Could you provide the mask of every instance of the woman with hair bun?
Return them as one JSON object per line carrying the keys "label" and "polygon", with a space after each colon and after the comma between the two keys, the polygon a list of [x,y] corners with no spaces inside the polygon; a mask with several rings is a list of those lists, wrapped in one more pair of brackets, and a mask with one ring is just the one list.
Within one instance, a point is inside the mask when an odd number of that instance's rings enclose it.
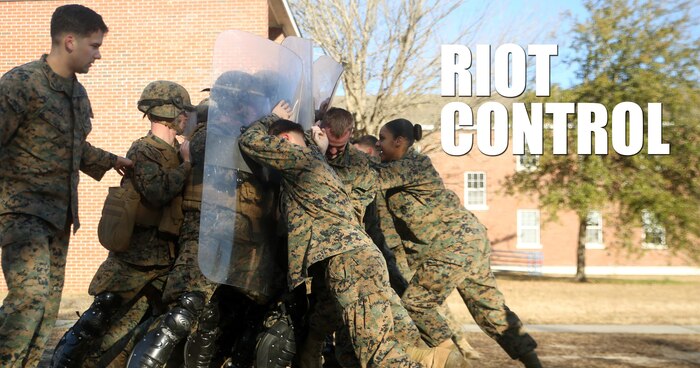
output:
{"label": "woman with hair bun", "polygon": [[523,332],[521,320],[506,305],[503,295],[497,288],[489,260],[491,249],[485,228],[472,213],[464,208],[456,194],[446,188],[429,157],[416,151],[411,145],[422,138],[422,127],[405,119],[395,119],[381,128],[377,145],[383,163],[379,165],[380,185],[397,231],[401,237],[410,268],[415,271],[408,288],[402,296],[402,302],[419,329],[424,340],[431,346],[449,347],[455,343],[466,357],[473,357],[465,340],[455,335],[438,309],[453,290],[457,288],[472,316],[483,331],[500,345],[512,359],[518,359],[528,368],[541,366],[535,350],[537,344],[529,334]]}

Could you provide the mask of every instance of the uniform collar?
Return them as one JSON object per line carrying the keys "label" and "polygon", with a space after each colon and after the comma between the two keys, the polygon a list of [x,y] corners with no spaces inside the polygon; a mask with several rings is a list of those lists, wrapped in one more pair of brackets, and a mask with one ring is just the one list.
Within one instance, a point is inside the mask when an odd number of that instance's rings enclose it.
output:
{"label": "uniform collar", "polygon": [[345,144],[345,148],[343,152],[335,158],[331,160],[329,160],[329,163],[335,166],[345,167],[349,167],[351,165],[352,161],[351,157],[350,156],[350,150],[354,148],[349,142]]}
{"label": "uniform collar", "polygon": [[61,76],[54,72],[46,61],[48,54],[43,54],[40,59],[41,67],[49,82],[50,86],[53,90],[63,92],[70,96],[72,90],[74,98],[80,95],[79,89],[75,87],[74,83],[76,80],[75,76],[69,78],[65,78]]}

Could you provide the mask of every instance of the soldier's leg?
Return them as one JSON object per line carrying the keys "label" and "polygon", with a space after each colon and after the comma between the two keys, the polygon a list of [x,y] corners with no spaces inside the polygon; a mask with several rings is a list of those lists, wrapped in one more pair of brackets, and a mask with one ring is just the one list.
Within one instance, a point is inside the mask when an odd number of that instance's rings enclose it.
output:
{"label": "soldier's leg", "polygon": [[408,288],[401,299],[408,313],[418,328],[424,341],[430,346],[435,347],[452,338],[453,333],[446,319],[440,312],[439,308],[457,285],[463,281],[466,276],[465,265],[447,261],[438,253],[418,266]]}
{"label": "soldier's leg", "polygon": [[55,322],[63,286],[67,250],[68,234],[54,237],[42,236],[2,246],[2,266],[8,292],[0,312],[2,325],[0,327],[0,366],[5,367],[34,366],[38,363],[51,330]]}
{"label": "soldier's leg", "polygon": [[410,360],[403,347],[395,337],[390,299],[393,292],[389,283],[385,262],[377,249],[368,247],[334,256],[328,261],[326,272],[328,287],[342,313],[342,318],[361,367],[416,367],[421,366]]}
{"label": "soldier's leg", "polygon": [[55,349],[52,363],[54,367],[82,367],[89,351],[91,361],[101,358],[102,354],[111,348],[103,343],[103,338],[106,334],[113,341],[119,341],[131,331],[143,317],[143,313],[129,314],[134,306],[141,311],[143,305],[137,302],[150,291],[155,295],[150,299],[160,299],[160,293],[163,284],[160,280],[168,268],[157,267],[138,268],[110,255],[102,264],[93,278],[88,291],[90,295],[95,295],[95,302],[81,317],[72,328],[67,331]]}
{"label": "soldier's leg", "polygon": [[522,323],[516,314],[507,307],[503,295],[497,288],[496,281],[490,267],[490,258],[491,248],[488,240],[485,235],[482,239],[474,240],[472,257],[473,261],[466,279],[458,286],[458,290],[475,321],[484,332],[498,343],[512,359],[519,359],[525,363],[527,367],[540,367],[539,361],[534,350],[537,346],[535,340],[528,334],[524,332]]}

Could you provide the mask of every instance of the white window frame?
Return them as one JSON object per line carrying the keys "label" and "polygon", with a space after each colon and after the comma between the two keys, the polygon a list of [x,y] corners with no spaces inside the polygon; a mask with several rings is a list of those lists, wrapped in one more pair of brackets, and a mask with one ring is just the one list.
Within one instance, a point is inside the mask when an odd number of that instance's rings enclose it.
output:
{"label": "white window frame", "polygon": [[[594,210],[589,212],[586,219],[585,238],[586,243],[585,244],[585,249],[605,249],[605,246],[603,236],[603,217],[601,211]],[[590,242],[588,238],[588,231],[590,230],[598,231],[600,235],[599,236],[600,241]],[[597,214],[598,220],[598,224],[594,225],[590,225],[591,216]]]}
{"label": "white window frame", "polygon": [[[642,210],[642,243],[641,245],[642,249],[655,250],[663,250],[668,249],[665,237],[666,233],[664,227],[658,224],[654,214],[646,210]],[[651,243],[646,241],[647,235],[647,231],[659,231],[661,239],[661,243]]]}
{"label": "white window frame", "polygon": [[[484,211],[489,209],[487,199],[487,176],[486,172],[474,171],[465,171],[464,174],[464,205],[466,209],[474,211]],[[469,175],[481,175],[483,179],[483,186],[481,189],[469,188]],[[477,204],[469,204],[469,192],[483,192],[483,203]]]}
{"label": "white window frame", "polygon": [[[541,232],[540,209],[517,209],[517,241],[516,248],[523,249],[542,249],[541,238]],[[522,217],[527,213],[532,213],[536,214],[537,220],[537,226],[529,226],[525,227],[522,223]],[[535,242],[531,242],[527,243],[521,240],[521,230],[536,230],[536,238]]]}

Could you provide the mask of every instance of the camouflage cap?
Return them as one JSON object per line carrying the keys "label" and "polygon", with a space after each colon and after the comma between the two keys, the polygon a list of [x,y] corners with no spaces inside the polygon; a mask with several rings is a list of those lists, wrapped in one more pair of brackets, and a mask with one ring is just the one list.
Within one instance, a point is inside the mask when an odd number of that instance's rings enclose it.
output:
{"label": "camouflage cap", "polygon": [[180,85],[174,82],[161,80],[149,83],[144,89],[138,102],[138,109],[145,114],[168,120],[175,118],[184,111],[194,111],[195,107],[191,104],[190,97],[186,89]]}

